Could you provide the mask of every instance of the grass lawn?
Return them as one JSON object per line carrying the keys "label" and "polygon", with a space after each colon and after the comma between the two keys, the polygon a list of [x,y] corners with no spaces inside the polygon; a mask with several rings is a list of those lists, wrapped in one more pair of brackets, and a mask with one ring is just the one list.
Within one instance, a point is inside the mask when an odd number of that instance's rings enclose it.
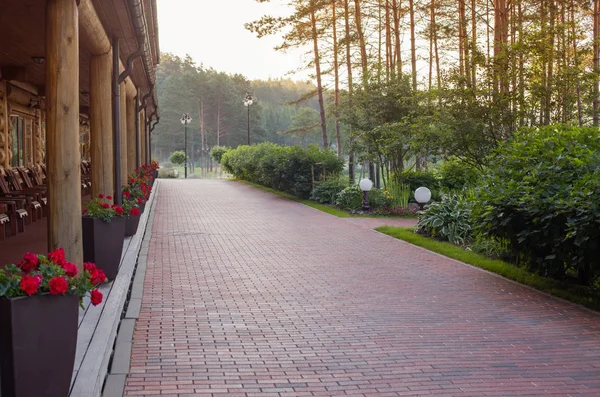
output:
{"label": "grass lawn", "polygon": [[534,274],[524,269],[503,261],[489,258],[449,243],[439,241],[414,233],[413,228],[403,228],[384,226],[376,229],[380,232],[443,255],[491,272],[536,289],[595,310],[600,310],[600,294],[592,289],[561,282]]}
{"label": "grass lawn", "polygon": [[358,218],[362,217],[373,218],[399,218],[416,219],[416,216],[405,216],[399,217],[393,216],[361,214],[352,214],[346,211],[340,209],[332,205],[326,204],[322,204],[309,200],[301,199],[290,194],[266,187],[262,185],[247,181],[241,180],[236,180],[238,181],[260,189],[277,195],[303,204],[329,214],[342,218]]}

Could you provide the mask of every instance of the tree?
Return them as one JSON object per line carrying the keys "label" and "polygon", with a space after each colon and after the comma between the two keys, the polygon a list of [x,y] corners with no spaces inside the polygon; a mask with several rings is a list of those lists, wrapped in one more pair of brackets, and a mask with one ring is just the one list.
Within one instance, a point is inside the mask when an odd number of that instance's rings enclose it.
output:
{"label": "tree", "polygon": [[178,165],[182,164],[186,161],[187,157],[184,151],[176,151],[171,154],[170,159],[171,163]]}

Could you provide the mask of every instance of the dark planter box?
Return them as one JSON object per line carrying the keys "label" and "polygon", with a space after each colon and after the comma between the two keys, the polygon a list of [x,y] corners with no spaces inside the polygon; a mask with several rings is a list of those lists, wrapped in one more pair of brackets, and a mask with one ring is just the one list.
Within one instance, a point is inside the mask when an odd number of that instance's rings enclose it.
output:
{"label": "dark planter box", "polygon": [[79,303],[77,296],[53,296],[49,294],[8,299],[0,297],[0,375],[1,395],[5,397],[60,397],[68,395],[72,378],[77,344],[78,318]]}
{"label": "dark planter box", "polygon": [[120,264],[123,245],[123,241],[125,236],[125,217],[113,217],[110,223],[105,222],[101,220],[83,216],[82,220],[83,246],[84,262],[94,262],[100,269],[104,271],[110,282],[116,278]]}
{"label": "dark planter box", "polygon": [[126,216],[125,231],[125,236],[128,237],[135,235],[135,232],[136,234],[140,219],[140,216],[128,216],[127,218]]}
{"label": "dark planter box", "polygon": [[153,177],[154,180],[158,178],[159,171],[158,170],[154,170],[152,173]]}

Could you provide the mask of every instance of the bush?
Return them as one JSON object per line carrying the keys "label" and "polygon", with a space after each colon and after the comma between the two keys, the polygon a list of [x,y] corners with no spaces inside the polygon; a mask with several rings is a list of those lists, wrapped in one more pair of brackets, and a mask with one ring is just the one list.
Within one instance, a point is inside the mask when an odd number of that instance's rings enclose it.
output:
{"label": "bush", "polygon": [[315,146],[304,149],[300,147],[281,146],[271,143],[263,143],[250,146],[242,146],[228,151],[223,154],[221,161],[224,170],[237,178],[261,184],[268,187],[291,194],[304,199],[309,198],[312,188],[312,171],[314,166],[315,180],[322,180],[327,176],[339,176],[343,167],[343,162],[331,150],[321,150]]}
{"label": "bush", "polygon": [[310,199],[319,203],[326,204],[331,204],[335,203],[337,195],[348,186],[347,180],[338,177],[336,178],[328,178],[315,184],[315,189],[312,190],[310,197]]}
{"label": "bush", "polygon": [[531,269],[542,275],[562,280],[576,277],[581,284],[588,285],[593,284],[600,274],[600,195],[600,143],[597,129],[558,125],[538,128],[525,128],[516,133],[513,138],[501,145],[492,161],[489,174],[478,196],[475,213],[478,230],[501,239],[508,239],[516,257],[521,259]]}
{"label": "bush", "polygon": [[[341,208],[350,211],[357,211],[362,209],[362,201],[363,193],[358,185],[354,185],[346,188],[339,193],[338,194],[334,204]],[[381,189],[373,188],[368,194],[369,205],[371,209],[375,210],[379,208],[389,208],[392,203],[392,199],[388,192]]]}
{"label": "bush", "polygon": [[442,189],[446,191],[459,191],[476,185],[481,175],[478,170],[456,158],[450,158],[442,163],[439,172],[440,184]]}
{"label": "bush", "polygon": [[178,165],[180,165],[184,163],[187,157],[184,151],[176,151],[171,154],[170,159],[171,163]]}
{"label": "bush", "polygon": [[421,232],[429,236],[458,245],[465,245],[470,240],[472,229],[470,218],[472,207],[472,203],[455,195],[444,195],[441,201],[430,204],[427,209],[420,215],[417,227]]}
{"label": "bush", "polygon": [[226,146],[214,146],[210,151],[210,155],[212,159],[216,162],[220,164],[222,160],[222,156],[228,151],[232,149],[231,148]]}
{"label": "bush", "polygon": [[342,190],[337,196],[335,201],[335,205],[343,209],[351,211],[359,211],[362,207],[362,199],[363,193],[357,185],[353,185]]}
{"label": "bush", "polygon": [[421,172],[406,170],[399,173],[394,173],[392,176],[392,183],[409,185],[411,193],[410,198],[414,200],[414,191],[418,188],[423,186],[429,188],[432,194],[432,200],[436,200],[439,199],[439,191],[440,185],[438,180],[433,172]]}

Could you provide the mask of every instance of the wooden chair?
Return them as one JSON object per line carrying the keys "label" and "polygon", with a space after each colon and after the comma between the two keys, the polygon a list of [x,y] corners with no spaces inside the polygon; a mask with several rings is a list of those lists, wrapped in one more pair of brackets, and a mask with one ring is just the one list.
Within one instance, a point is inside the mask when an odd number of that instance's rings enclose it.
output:
{"label": "wooden chair", "polygon": [[[34,222],[46,215],[47,215],[47,192],[45,187],[31,187],[23,186],[20,180],[19,168],[15,169],[5,169],[6,179],[12,186],[11,192],[17,195],[25,196],[31,198],[31,217]],[[4,188],[0,188],[4,193]]]}
{"label": "wooden chair", "polygon": [[5,213],[9,219],[9,226],[10,234],[14,236],[25,231],[25,224],[28,214],[24,207],[26,204],[25,200],[16,198],[17,199],[9,199],[0,197],[0,204],[4,205],[7,210]]}
{"label": "wooden chair", "polygon": [[32,217],[37,221],[37,215],[41,213],[42,208],[40,203],[36,201],[32,195],[19,192],[20,191],[12,191],[9,187],[7,182],[1,174],[0,176],[0,200],[5,201],[13,201],[16,205],[15,213],[18,210],[25,211],[25,213],[20,212],[19,214],[21,218],[25,218],[25,222],[28,226],[33,221]]}
{"label": "wooden chair", "polygon": [[27,168],[23,167],[19,167],[17,170],[18,174],[25,185],[25,186],[22,185],[15,174],[15,180],[13,186],[16,184],[22,189],[19,190],[26,192],[39,192],[37,199],[42,205],[42,217],[47,217],[47,208],[48,204],[47,195],[47,187],[42,185],[38,185],[34,184],[30,176]]}
{"label": "wooden chair", "polygon": [[9,234],[10,230],[9,231],[10,223],[10,218],[8,214],[7,215],[8,209],[8,208],[7,204],[0,203],[0,241],[4,240]]}

